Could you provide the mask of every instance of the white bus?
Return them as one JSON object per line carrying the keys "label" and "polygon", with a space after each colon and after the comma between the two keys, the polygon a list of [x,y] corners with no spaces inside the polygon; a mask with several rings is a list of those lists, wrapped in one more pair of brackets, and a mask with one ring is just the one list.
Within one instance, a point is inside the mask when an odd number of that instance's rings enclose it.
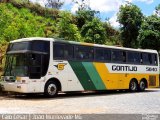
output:
{"label": "white bus", "polygon": [[159,87],[159,58],[158,54],[156,50],[151,50],[135,49],[120,47],[101,45],[69,41],[57,40],[53,38],[24,38],[10,42],[8,49],[6,53],[6,61],[3,75],[1,78],[1,86],[4,91],[8,91],[22,93],[44,93],[47,97],[52,97],[56,96],[59,91],[65,92],[70,91],[79,91],[102,90],[111,90],[128,89],[131,91],[143,91],[147,88]]}

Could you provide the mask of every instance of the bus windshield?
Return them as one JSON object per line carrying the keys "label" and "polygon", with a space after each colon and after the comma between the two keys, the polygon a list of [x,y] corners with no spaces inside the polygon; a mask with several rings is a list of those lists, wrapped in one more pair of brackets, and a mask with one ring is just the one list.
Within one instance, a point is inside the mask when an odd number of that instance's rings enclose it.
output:
{"label": "bus windshield", "polygon": [[4,76],[21,76],[19,77],[27,76],[28,74],[28,70],[27,59],[27,55],[25,54],[7,54],[6,57],[6,61],[4,71]]}

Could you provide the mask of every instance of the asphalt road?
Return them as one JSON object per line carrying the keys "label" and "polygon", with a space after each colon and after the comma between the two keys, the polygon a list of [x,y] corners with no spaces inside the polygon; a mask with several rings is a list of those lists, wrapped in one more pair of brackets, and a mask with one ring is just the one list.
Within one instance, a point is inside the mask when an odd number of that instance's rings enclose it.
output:
{"label": "asphalt road", "polygon": [[58,97],[54,98],[46,98],[41,95],[36,95],[22,96],[18,95],[0,96],[0,113],[3,114],[8,114],[12,113],[17,114],[35,114],[87,114],[160,114],[160,89],[149,89],[144,92],[131,93],[126,91],[112,91],[98,92],[80,93],[76,93],[68,94],[60,93]]}

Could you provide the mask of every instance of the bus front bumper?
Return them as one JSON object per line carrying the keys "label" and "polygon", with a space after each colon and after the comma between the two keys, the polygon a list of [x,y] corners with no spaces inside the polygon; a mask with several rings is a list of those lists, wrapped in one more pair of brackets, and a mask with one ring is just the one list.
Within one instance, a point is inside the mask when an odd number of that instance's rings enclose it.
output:
{"label": "bus front bumper", "polygon": [[0,85],[0,89],[1,87],[2,91],[14,92],[23,93],[28,93],[29,92],[28,89],[28,85],[26,84],[14,83],[16,82],[11,83],[5,82],[1,82]]}

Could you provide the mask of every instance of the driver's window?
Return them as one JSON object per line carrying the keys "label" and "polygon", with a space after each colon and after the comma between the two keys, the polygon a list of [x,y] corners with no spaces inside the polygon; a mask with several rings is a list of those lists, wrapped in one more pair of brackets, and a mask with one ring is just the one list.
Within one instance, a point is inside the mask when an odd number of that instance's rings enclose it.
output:
{"label": "driver's window", "polygon": [[30,79],[39,79],[41,76],[41,71],[42,73],[41,69],[42,71],[41,64],[42,64],[41,61],[41,56],[43,55],[37,54],[31,54],[30,57]]}
{"label": "driver's window", "polygon": [[41,64],[41,55],[37,54],[31,54],[31,58],[29,59],[31,59],[30,63],[32,64],[30,65],[36,66],[40,66]]}

